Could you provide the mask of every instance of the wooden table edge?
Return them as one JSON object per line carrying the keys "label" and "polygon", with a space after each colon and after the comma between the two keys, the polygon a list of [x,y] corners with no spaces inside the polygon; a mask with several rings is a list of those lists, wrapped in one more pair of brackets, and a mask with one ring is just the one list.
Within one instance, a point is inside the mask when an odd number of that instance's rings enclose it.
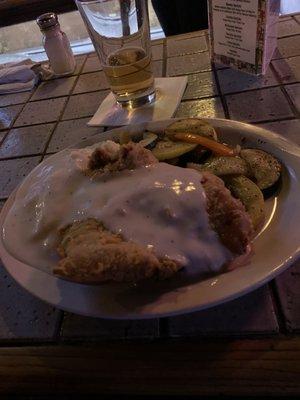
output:
{"label": "wooden table edge", "polygon": [[0,347],[0,394],[28,395],[43,394],[92,394],[115,395],[123,394],[136,395],[228,395],[232,396],[267,395],[300,395],[300,337],[276,338],[264,339],[232,339],[206,340],[197,338],[189,340],[161,340],[149,342],[126,341],[122,342],[66,343],[52,345],[4,347]]}

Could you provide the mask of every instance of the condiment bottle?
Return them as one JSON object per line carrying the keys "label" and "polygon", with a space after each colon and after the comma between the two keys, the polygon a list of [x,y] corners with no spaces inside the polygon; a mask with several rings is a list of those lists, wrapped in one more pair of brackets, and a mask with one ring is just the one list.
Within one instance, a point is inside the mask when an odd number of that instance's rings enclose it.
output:
{"label": "condiment bottle", "polygon": [[65,33],[61,31],[60,26],[57,15],[52,12],[41,15],[37,18],[37,22],[43,35],[43,44],[50,63],[51,68],[56,75],[66,75],[74,72],[76,64],[74,56],[68,38]]}

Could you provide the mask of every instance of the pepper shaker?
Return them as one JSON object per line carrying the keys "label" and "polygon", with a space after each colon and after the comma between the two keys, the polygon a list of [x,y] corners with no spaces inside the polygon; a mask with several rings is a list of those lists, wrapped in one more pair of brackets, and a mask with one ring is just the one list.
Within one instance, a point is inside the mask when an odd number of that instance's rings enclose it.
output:
{"label": "pepper shaker", "polygon": [[74,56],[67,35],[61,31],[60,26],[57,15],[52,12],[41,15],[37,18],[37,22],[43,35],[43,43],[46,53],[48,57],[51,68],[56,75],[67,75],[73,73],[75,69],[76,64]]}

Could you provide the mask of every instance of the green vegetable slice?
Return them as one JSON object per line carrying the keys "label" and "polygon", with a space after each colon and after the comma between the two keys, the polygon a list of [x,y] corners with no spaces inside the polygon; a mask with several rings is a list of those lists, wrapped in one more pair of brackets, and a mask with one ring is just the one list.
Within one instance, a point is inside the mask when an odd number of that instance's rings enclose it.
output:
{"label": "green vegetable slice", "polygon": [[279,161],[275,157],[268,153],[262,150],[256,149],[244,149],[240,151],[240,157],[244,159],[248,164],[252,174],[256,181],[257,186],[261,189],[265,189],[270,187],[277,182],[280,176],[282,167]]}
{"label": "green vegetable slice", "polygon": [[213,139],[217,141],[217,135],[215,130],[212,125],[201,119],[197,118],[190,118],[188,119],[184,119],[176,121],[167,127],[165,130],[166,135],[170,137],[177,133],[188,133],[195,134],[207,137]]}
{"label": "green vegetable slice", "polygon": [[143,138],[140,142],[139,140],[139,144],[148,149],[150,149],[154,148],[158,140],[158,136],[155,134],[151,132],[144,132],[143,134]]}
{"label": "green vegetable slice", "polygon": [[188,163],[186,167],[191,168],[201,171],[207,171],[212,173],[218,176],[231,175],[249,175],[249,168],[245,160],[239,157],[214,156],[210,157],[205,163],[201,164]]}
{"label": "green vegetable slice", "polygon": [[241,200],[244,205],[246,210],[249,214],[253,224],[254,229],[257,230],[262,224],[264,220],[265,215],[264,208],[264,200],[262,192],[256,184],[245,176],[240,175],[238,176],[226,176],[224,179],[226,185],[231,192],[233,196]]}
{"label": "green vegetable slice", "polygon": [[153,155],[160,161],[171,159],[178,157],[196,148],[198,144],[193,144],[182,142],[174,142],[170,140],[163,140],[158,142],[152,151]]}

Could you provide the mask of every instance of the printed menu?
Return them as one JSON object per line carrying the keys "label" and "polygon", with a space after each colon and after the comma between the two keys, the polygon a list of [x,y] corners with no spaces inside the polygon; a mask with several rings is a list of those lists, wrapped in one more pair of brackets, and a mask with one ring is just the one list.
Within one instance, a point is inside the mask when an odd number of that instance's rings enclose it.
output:
{"label": "printed menu", "polygon": [[280,0],[209,0],[209,14],[211,45],[211,49],[213,61],[236,67],[242,70],[256,74],[265,73],[273,53],[276,47],[277,29],[277,21],[279,13]]}

